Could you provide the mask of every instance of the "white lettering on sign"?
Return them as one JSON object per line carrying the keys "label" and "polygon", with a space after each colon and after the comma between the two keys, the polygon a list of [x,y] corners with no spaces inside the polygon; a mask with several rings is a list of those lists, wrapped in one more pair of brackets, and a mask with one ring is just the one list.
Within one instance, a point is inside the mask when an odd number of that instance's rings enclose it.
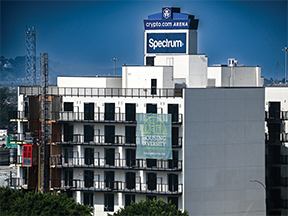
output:
{"label": "white lettering on sign", "polygon": [[155,50],[158,46],[159,48],[164,47],[162,48],[171,47],[183,47],[184,45],[184,43],[180,40],[168,40],[168,39],[160,41],[162,40],[159,40],[159,41],[152,39],[154,38],[150,38],[149,41],[149,47],[154,49],[152,50]]}

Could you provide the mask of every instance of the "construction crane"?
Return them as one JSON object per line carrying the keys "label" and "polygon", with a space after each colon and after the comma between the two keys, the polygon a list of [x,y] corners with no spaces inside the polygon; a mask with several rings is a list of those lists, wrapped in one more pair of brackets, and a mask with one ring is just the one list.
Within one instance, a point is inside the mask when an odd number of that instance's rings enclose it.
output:
{"label": "construction crane", "polygon": [[36,85],[36,31],[34,26],[28,29],[26,25],[26,78],[28,82],[28,85]]}

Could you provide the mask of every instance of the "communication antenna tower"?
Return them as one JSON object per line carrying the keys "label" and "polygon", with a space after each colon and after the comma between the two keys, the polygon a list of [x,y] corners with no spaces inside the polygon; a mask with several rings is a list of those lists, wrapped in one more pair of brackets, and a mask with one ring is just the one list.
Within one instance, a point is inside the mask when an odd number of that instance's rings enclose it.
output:
{"label": "communication antenna tower", "polygon": [[30,27],[32,28],[27,28],[27,25],[26,28],[26,77],[29,85],[36,85],[36,31],[35,26]]}

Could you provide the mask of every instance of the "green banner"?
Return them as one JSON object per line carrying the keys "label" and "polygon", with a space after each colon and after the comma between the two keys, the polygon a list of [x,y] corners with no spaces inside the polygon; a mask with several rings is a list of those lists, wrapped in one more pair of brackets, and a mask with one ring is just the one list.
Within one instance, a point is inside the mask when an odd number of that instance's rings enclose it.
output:
{"label": "green banner", "polygon": [[137,140],[136,138],[137,149],[136,158],[141,159],[172,159],[171,130],[171,114],[153,114],[149,113],[147,114],[137,114]]}

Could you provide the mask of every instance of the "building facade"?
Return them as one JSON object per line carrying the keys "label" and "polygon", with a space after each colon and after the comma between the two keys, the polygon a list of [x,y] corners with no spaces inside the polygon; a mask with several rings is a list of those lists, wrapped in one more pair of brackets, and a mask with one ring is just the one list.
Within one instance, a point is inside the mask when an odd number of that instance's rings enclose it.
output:
{"label": "building facade", "polygon": [[[261,68],[229,65],[222,69],[208,68],[208,58],[204,55],[197,54],[197,35],[198,21],[193,15],[181,14],[179,8],[163,8],[162,13],[151,15],[144,21],[145,33],[144,66],[122,66],[122,77],[57,77],[57,86],[49,86],[46,93],[49,115],[45,121],[49,128],[48,143],[41,142],[43,120],[41,110],[42,90],[40,86],[19,87],[18,112],[13,114],[10,119],[18,122],[18,133],[14,142],[18,144],[18,156],[16,164],[18,168],[18,178],[13,180],[13,185],[29,189],[39,189],[65,192],[78,202],[93,206],[95,216],[114,212],[133,201],[162,198],[166,202],[171,201],[178,208],[188,210],[191,215],[266,215],[266,196],[265,189],[254,180],[265,183],[265,90],[262,86]],[[139,158],[139,142],[140,118],[146,114],[157,117],[166,116],[171,119],[168,133],[171,141],[163,142],[171,147],[169,159],[160,159],[156,157]],[[42,177],[39,146],[46,145],[49,160],[44,165],[48,169],[49,185],[41,189],[39,181]],[[254,79],[248,85],[243,82],[243,77]],[[240,77],[238,69],[244,73]]]}

